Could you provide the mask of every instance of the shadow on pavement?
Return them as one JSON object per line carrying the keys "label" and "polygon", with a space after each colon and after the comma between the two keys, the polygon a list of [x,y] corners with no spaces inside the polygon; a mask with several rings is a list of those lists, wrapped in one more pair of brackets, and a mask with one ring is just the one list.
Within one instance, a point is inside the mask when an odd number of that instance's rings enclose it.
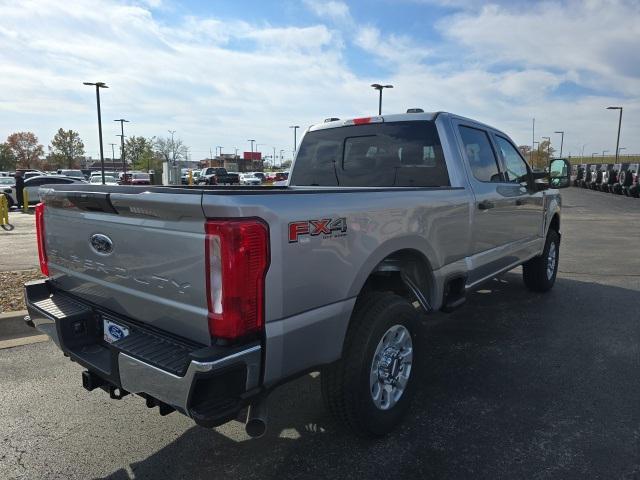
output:
{"label": "shadow on pavement", "polygon": [[[519,274],[509,273],[472,295],[464,307],[450,315],[438,314],[426,318],[422,342],[426,353],[415,372],[422,380],[411,414],[400,428],[385,440],[362,440],[345,431],[325,413],[320,400],[319,378],[308,375],[279,389],[270,397],[270,422],[267,437],[251,441],[243,434],[233,433],[239,442],[220,432],[243,428],[240,424],[212,431],[195,426],[153,455],[130,466],[137,478],[392,478],[636,478],[640,473],[640,439],[639,325],[640,297],[637,291],[559,277],[553,292],[543,295],[526,291]],[[126,469],[119,469],[106,478],[130,479]],[[610,315],[612,304],[627,315]]]}

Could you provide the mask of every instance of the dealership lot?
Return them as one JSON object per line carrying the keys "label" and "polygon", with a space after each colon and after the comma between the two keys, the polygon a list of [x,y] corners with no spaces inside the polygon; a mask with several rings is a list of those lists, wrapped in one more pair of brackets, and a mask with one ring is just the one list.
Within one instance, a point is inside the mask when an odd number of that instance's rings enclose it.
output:
{"label": "dealership lot", "polygon": [[[525,289],[518,271],[509,273],[471,296],[466,305],[451,315],[439,314],[426,318],[423,339],[429,353],[420,366],[423,382],[412,414],[401,429],[385,440],[367,441],[356,439],[331,420],[320,403],[318,375],[306,376],[277,390],[271,398],[269,431],[263,439],[250,440],[238,421],[213,430],[202,429],[177,413],[164,418],[145,407],[142,399],[129,396],[118,403],[100,391],[88,392],[81,388],[80,368],[67,360],[51,342],[0,350],[0,443],[0,478],[334,478],[398,477],[405,478],[634,478],[640,475],[639,430],[640,366],[640,257],[637,253],[640,200],[573,188],[563,191],[563,237],[557,286],[547,295],[533,295]],[[38,262],[32,228],[22,226],[23,262]],[[17,222],[14,233],[1,232],[0,266],[10,259],[3,240],[19,232]],[[12,219],[26,222],[31,216],[12,212]]]}

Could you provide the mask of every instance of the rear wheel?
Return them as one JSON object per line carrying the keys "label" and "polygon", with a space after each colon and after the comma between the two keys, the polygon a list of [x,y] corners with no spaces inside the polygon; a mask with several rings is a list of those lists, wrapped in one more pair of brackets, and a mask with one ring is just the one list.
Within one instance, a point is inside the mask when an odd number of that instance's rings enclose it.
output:
{"label": "rear wheel", "polygon": [[364,295],[356,304],[347,335],[342,359],[324,368],[321,373],[321,384],[324,403],[331,414],[338,420],[344,423],[356,433],[363,436],[381,436],[387,434],[399,424],[408,410],[415,388],[418,364],[417,360],[419,319],[417,311],[409,301],[402,297],[388,292],[373,292]]}
{"label": "rear wheel", "polygon": [[553,287],[557,274],[559,257],[560,235],[554,230],[549,230],[546,240],[544,249],[542,254],[527,261],[523,266],[523,277],[525,285],[531,290],[541,292],[545,292],[549,290]]}

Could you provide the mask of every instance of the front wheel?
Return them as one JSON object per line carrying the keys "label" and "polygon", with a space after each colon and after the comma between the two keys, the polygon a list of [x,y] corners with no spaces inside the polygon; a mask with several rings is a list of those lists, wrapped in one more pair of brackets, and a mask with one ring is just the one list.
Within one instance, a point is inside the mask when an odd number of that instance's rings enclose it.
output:
{"label": "front wheel", "polygon": [[404,298],[388,292],[373,292],[364,295],[356,304],[347,335],[342,359],[331,365],[324,367],[321,373],[321,384],[324,403],[329,411],[336,419],[345,424],[356,433],[363,436],[384,436],[399,424],[409,408],[418,375],[418,355],[420,348],[418,342],[419,316],[412,304]]}
{"label": "front wheel", "polygon": [[551,289],[554,285],[558,270],[560,238],[559,234],[554,230],[549,230],[542,255],[533,258],[523,264],[523,277],[525,285],[531,290],[541,292],[545,292]]}

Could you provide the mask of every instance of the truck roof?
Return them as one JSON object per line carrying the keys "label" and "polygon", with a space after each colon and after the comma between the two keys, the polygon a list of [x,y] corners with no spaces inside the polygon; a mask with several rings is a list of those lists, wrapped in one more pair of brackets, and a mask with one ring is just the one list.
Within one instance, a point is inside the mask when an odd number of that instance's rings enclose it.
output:
{"label": "truck roof", "polygon": [[404,113],[355,118],[334,120],[312,125],[306,131],[313,131],[353,125],[372,123],[395,122],[423,120],[424,121],[434,121],[439,115],[445,115],[476,124],[478,126],[493,130],[501,133],[505,135],[502,131],[489,125],[470,118],[448,112],[440,111],[436,112]]}

